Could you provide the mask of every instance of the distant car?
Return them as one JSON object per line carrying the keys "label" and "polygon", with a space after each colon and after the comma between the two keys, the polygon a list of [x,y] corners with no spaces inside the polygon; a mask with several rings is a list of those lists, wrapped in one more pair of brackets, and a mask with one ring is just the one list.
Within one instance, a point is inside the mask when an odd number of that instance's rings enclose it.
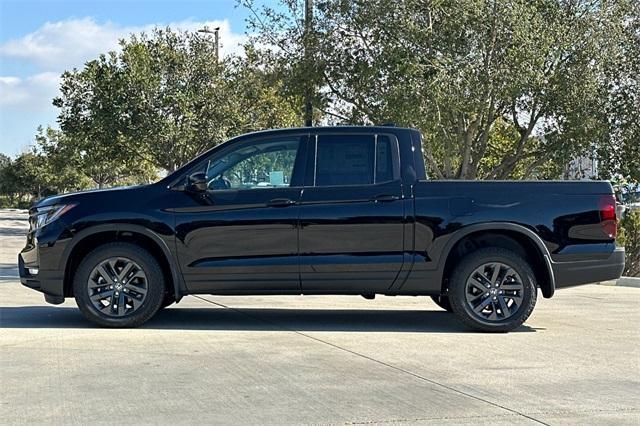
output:
{"label": "distant car", "polygon": [[615,187],[615,192],[620,204],[622,204],[623,207],[619,216],[622,218],[627,212],[640,210],[640,185],[632,185],[634,186]]}
{"label": "distant car", "polygon": [[546,299],[552,297],[556,288],[618,278],[624,267],[624,250],[616,247],[616,203],[610,183],[598,181],[519,182],[499,181],[427,181],[419,131],[392,127],[326,127],[267,131],[241,136],[208,151],[158,182],[147,186],[84,192],[47,198],[30,208],[30,227],[26,245],[18,259],[22,284],[45,293],[45,300],[56,305],[73,296],[85,317],[105,327],[129,327],[141,325],[162,308],[190,294],[243,295],[329,294],[431,296],[442,308],[455,313],[462,322],[478,330],[504,332],[518,327],[529,317],[536,303],[538,288]]}
{"label": "distant car", "polygon": [[625,198],[624,198],[626,210],[631,211],[636,211],[640,210],[640,191],[635,191],[637,192],[633,192],[626,194]]}

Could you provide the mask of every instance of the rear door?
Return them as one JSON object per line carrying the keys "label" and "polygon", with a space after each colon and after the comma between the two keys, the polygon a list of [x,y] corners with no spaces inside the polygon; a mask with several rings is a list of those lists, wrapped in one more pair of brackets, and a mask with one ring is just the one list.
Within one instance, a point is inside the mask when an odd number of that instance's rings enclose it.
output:
{"label": "rear door", "polygon": [[403,264],[403,219],[404,213],[403,190],[400,178],[398,142],[393,135],[323,133],[310,137],[305,187],[300,202],[300,230],[299,235],[301,283],[304,292],[337,292],[356,293],[382,291],[390,288]]}

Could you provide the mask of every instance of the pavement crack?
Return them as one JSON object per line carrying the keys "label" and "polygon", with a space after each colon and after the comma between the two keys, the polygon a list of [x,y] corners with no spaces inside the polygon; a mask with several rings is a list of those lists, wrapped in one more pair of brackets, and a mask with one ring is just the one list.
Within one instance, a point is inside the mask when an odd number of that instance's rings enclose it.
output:
{"label": "pavement crack", "polygon": [[238,313],[254,320],[263,322],[279,328],[284,331],[292,332],[304,337],[345,352],[406,374],[418,379],[440,387],[463,396],[479,401],[504,410],[543,425],[549,426],[547,423],[514,409],[502,405],[474,395],[421,375],[405,369],[374,358],[369,356],[338,345],[296,330],[285,327],[277,323],[245,312],[240,308],[236,308],[198,296],[194,295],[194,297],[222,308],[228,309]]}

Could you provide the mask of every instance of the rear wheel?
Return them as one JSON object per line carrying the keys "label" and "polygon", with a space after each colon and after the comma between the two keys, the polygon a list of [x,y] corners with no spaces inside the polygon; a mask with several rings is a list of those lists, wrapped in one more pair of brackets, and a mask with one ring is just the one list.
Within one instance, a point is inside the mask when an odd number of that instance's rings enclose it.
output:
{"label": "rear wheel", "polygon": [[106,327],[136,327],[150,319],[162,306],[165,293],[164,277],[159,264],[151,254],[141,247],[128,243],[110,243],[97,248],[84,258],[80,264],[74,278],[74,293],[77,304],[84,316],[91,321]]}
{"label": "rear wheel", "polygon": [[463,323],[477,330],[492,332],[504,332],[511,331],[523,324],[533,311],[536,301],[536,286],[535,277],[528,263],[514,252],[502,248],[490,247],[478,250],[464,257],[457,266],[451,277],[448,296],[453,311]]}
{"label": "rear wheel", "polygon": [[431,297],[434,302],[435,303],[440,307],[448,312],[453,312],[448,296],[442,295],[432,295]]}

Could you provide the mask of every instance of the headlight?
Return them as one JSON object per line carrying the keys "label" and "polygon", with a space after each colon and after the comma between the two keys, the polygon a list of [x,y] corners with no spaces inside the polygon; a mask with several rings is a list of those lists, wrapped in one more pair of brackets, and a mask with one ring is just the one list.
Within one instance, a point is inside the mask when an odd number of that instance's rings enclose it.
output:
{"label": "headlight", "polygon": [[61,205],[55,205],[42,207],[38,207],[34,215],[33,222],[33,229],[38,229],[52,222],[69,210],[75,206],[75,204],[65,204]]}

